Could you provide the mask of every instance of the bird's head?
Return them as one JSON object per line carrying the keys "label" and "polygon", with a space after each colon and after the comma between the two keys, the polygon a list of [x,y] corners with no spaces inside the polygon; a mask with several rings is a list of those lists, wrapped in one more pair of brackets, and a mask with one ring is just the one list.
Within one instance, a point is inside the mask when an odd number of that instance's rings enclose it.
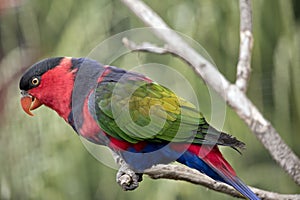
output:
{"label": "bird's head", "polygon": [[63,117],[66,121],[71,109],[71,98],[72,92],[74,85],[75,76],[78,69],[78,65],[74,63],[79,59],[75,59],[67,57],[57,57],[43,60],[35,64],[28,69],[23,75],[20,80],[19,87],[21,91],[21,104],[24,111],[29,115],[33,116],[31,111],[39,107],[44,104],[54,110],[62,117]]}

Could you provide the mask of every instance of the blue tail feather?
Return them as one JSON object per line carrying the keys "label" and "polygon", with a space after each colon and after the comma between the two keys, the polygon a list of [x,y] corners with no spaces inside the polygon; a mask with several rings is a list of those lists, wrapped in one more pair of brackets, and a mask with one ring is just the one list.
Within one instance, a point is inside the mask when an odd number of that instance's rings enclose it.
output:
{"label": "blue tail feather", "polygon": [[235,188],[238,191],[243,195],[251,200],[260,200],[260,198],[245,184],[237,177],[232,175],[229,173],[224,174],[224,173],[208,164],[196,155],[188,151],[187,150],[177,161],[188,166],[189,167],[196,169],[201,172],[207,175],[215,180],[223,182],[228,184]]}
{"label": "blue tail feather", "polygon": [[154,165],[159,164],[166,164],[176,160],[181,163],[191,168],[193,168],[207,175],[213,179],[219,181],[229,184],[233,187],[243,195],[251,200],[261,200],[256,194],[251,191],[249,187],[242,182],[238,177],[229,173],[223,172],[215,167],[206,162],[200,158],[195,154],[189,151],[187,151],[182,154],[162,144],[157,144],[149,143],[142,151],[138,151],[134,148],[130,148],[125,151],[121,152],[123,158],[132,168],[138,172],[149,168]]}

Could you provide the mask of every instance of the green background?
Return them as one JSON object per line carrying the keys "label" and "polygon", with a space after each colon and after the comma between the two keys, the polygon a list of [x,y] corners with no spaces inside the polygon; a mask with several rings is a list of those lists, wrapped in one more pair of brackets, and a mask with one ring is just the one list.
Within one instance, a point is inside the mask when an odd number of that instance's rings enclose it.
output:
{"label": "green background", "polygon": [[[19,78],[26,68],[42,58],[60,56],[86,57],[93,48],[112,35],[134,28],[144,27],[143,23],[120,2],[116,0],[63,0],[19,0],[13,8],[2,0],[0,8],[0,170],[0,199],[117,199],[141,199],[146,200],[155,199],[176,200],[185,199],[230,199],[230,197],[190,183],[168,180],[153,180],[146,177],[137,190],[125,193],[115,182],[116,171],[100,163],[85,149],[77,135],[73,131],[55,112],[43,107],[35,112],[35,117],[31,118],[22,111],[19,103],[20,93],[18,86]],[[253,0],[254,46],[252,64],[252,74],[247,94],[267,119],[271,121],[282,137],[296,154],[300,155],[300,80],[300,20],[300,3],[296,0]],[[238,1],[226,0],[147,0],[146,3],[152,8],[167,22],[170,27],[192,38],[201,44],[211,56],[218,68],[231,82],[235,82],[239,42],[239,12]],[[290,178],[272,159],[268,153],[246,126],[231,109],[227,107],[223,130],[235,136],[246,143],[247,147],[242,156],[227,148],[221,149],[240,177],[248,184],[263,189],[284,193],[299,193],[300,189]],[[134,53],[113,62],[117,67],[130,68],[131,64],[155,62],[174,67],[190,80],[197,94],[203,112],[209,121],[211,114],[209,94],[203,82],[180,60],[171,56],[150,55],[145,53]],[[167,77],[167,73],[160,75]]]}

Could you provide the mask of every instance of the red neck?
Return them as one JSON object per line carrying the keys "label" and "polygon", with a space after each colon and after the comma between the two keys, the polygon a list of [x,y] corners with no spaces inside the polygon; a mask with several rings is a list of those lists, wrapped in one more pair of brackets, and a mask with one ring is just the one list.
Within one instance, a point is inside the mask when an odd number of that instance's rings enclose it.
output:
{"label": "red neck", "polygon": [[44,104],[54,110],[66,121],[68,121],[68,117],[71,111],[72,89],[73,91],[74,83],[75,76],[77,69],[71,70],[72,65],[71,58],[64,58],[58,66],[50,70],[41,77],[41,84],[36,88],[31,89],[29,92],[30,94],[38,99]]}

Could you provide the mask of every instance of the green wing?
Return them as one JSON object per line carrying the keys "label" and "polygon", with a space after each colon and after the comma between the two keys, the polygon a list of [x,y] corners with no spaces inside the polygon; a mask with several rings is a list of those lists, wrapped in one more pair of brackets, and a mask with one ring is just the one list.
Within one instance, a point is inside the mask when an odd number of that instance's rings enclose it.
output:
{"label": "green wing", "polygon": [[202,114],[197,110],[193,104],[179,97],[173,92],[167,88],[154,82],[151,82],[142,75],[134,73],[125,73],[121,77],[122,71],[113,68],[110,76],[106,77],[103,81],[99,83],[96,92],[96,108],[98,121],[101,127],[105,132],[113,137],[127,141],[131,143],[136,143],[140,141],[148,141],[161,142],[165,141],[182,142],[189,142],[201,144],[220,144],[227,145],[226,142],[220,140],[224,134],[231,138],[232,137],[209,126]]}

